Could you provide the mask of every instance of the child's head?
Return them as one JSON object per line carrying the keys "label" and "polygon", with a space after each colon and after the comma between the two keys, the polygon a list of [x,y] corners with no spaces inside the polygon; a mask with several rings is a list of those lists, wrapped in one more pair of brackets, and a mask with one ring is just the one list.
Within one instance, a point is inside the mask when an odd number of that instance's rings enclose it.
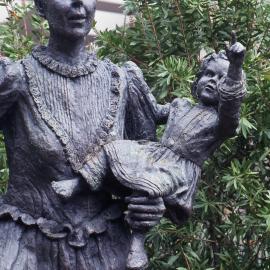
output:
{"label": "child's head", "polygon": [[227,57],[225,53],[221,52],[217,54],[214,53],[204,58],[196,79],[192,86],[192,92],[193,96],[200,100],[203,104],[210,105],[216,105],[219,99],[218,86],[219,81],[220,82],[221,78],[225,76],[228,72],[229,62]]}

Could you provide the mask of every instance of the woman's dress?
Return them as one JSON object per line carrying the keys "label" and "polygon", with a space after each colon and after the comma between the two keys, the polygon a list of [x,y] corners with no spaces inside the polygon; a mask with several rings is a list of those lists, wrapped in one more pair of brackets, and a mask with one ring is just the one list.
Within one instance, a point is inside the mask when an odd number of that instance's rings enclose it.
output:
{"label": "woman's dress", "polygon": [[[47,55],[44,47],[37,47],[26,59],[13,63],[6,59],[0,59],[0,125],[4,134],[10,173],[7,193],[2,196],[0,204],[0,270],[79,270],[102,269],[120,270],[125,269],[130,233],[123,220],[123,201],[112,198],[109,191],[103,189],[90,192],[86,189],[71,200],[62,200],[52,189],[51,182],[69,179],[80,176],[87,177],[87,163],[106,143],[117,139],[144,140],[155,141],[156,124],[166,121],[169,111],[167,106],[157,105],[144,80],[141,72],[135,64],[129,62],[122,69],[108,61],[100,61],[90,54],[84,65],[72,67],[58,63]],[[167,207],[174,220],[179,222],[186,218],[185,214],[191,206],[192,193],[179,203],[174,200],[171,209],[169,201]],[[197,183],[189,183],[193,186]]]}

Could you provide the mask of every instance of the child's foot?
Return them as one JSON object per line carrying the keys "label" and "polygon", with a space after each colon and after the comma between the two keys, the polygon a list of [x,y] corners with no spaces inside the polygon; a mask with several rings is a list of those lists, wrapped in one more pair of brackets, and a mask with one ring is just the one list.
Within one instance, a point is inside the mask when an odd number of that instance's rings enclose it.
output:
{"label": "child's foot", "polygon": [[79,189],[79,181],[81,181],[77,178],[73,178],[73,179],[64,180],[60,181],[54,181],[51,183],[52,187],[57,194],[64,199],[68,199],[75,195],[75,194]]}

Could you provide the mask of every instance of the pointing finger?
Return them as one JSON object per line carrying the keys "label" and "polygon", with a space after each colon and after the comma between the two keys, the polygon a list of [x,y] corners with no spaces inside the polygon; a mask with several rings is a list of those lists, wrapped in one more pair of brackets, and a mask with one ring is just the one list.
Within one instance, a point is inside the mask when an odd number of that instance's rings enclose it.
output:
{"label": "pointing finger", "polygon": [[236,44],[237,40],[237,35],[235,31],[232,31],[231,36],[231,45],[232,45]]}

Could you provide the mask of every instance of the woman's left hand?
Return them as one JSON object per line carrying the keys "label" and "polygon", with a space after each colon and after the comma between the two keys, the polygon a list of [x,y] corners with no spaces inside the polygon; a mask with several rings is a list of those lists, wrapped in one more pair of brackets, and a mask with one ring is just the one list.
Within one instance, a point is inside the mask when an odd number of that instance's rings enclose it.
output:
{"label": "woman's left hand", "polygon": [[129,225],[133,229],[144,231],[150,229],[159,223],[165,211],[165,206],[162,198],[151,199],[147,197],[139,196],[132,196],[124,198],[128,205],[128,210],[125,218]]}

